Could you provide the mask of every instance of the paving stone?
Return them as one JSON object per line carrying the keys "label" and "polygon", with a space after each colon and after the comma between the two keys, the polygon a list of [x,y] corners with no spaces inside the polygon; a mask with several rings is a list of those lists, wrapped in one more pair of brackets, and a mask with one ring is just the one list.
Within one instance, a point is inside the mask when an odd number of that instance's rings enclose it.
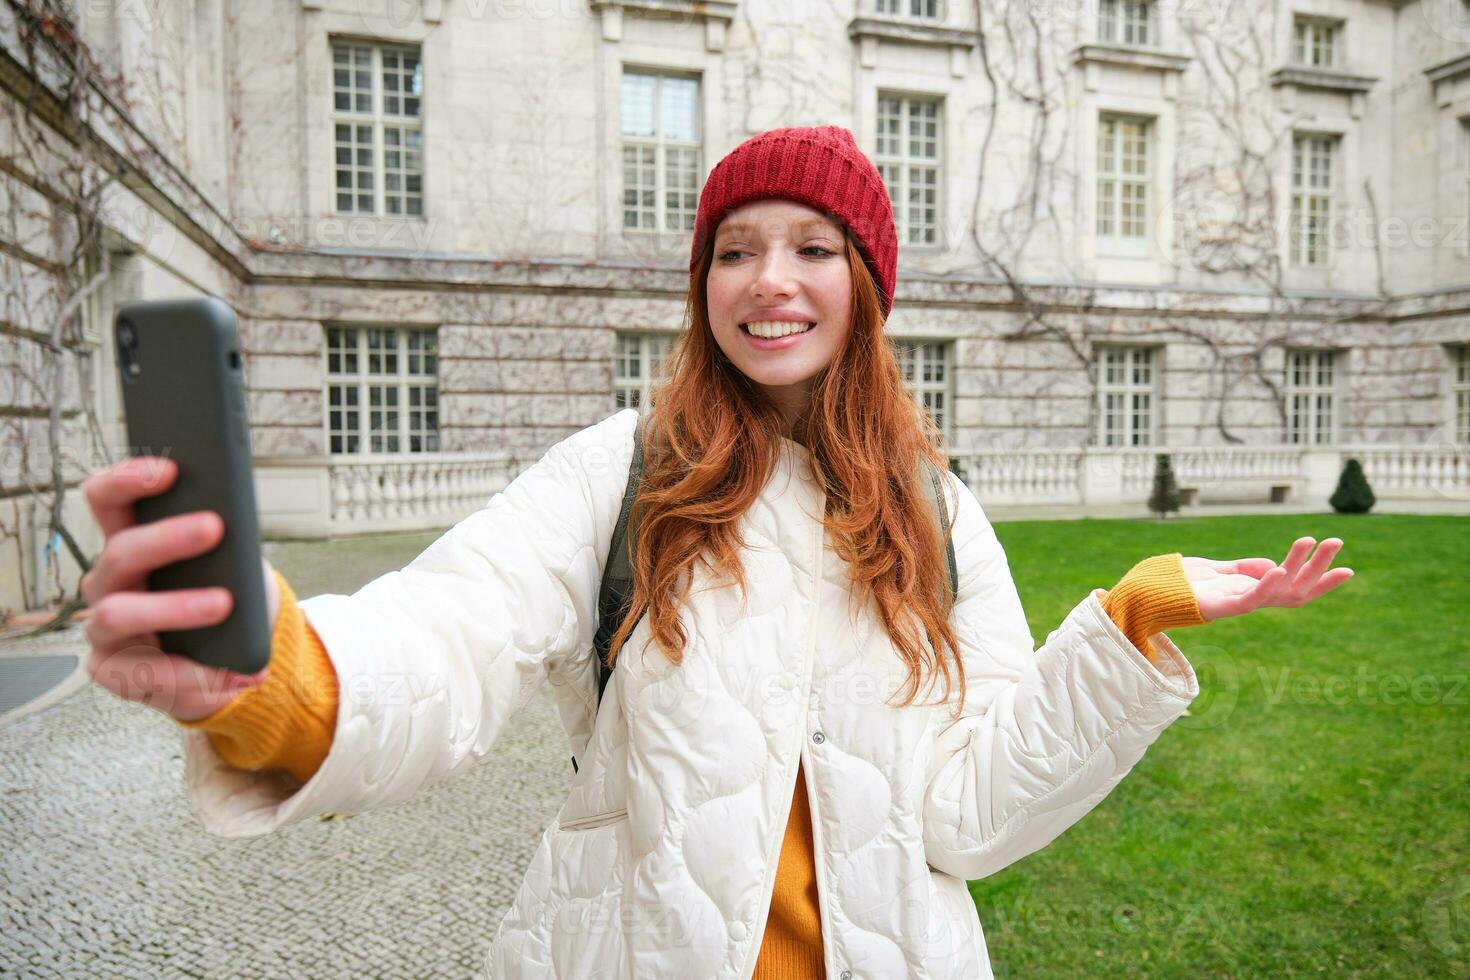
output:
{"label": "paving stone", "polygon": [[[550,689],[543,687],[521,712],[489,758],[402,805],[334,821],[307,820],[263,838],[223,841],[204,832],[185,797],[179,728],[165,716],[89,685],[64,700],[7,725],[0,738],[0,976],[177,978],[182,977],[482,977],[485,951],[572,773]],[[438,535],[385,535],[372,543],[267,545],[267,555],[305,595],[353,591],[373,575],[405,564]],[[46,652],[87,653],[80,628],[47,638]]]}

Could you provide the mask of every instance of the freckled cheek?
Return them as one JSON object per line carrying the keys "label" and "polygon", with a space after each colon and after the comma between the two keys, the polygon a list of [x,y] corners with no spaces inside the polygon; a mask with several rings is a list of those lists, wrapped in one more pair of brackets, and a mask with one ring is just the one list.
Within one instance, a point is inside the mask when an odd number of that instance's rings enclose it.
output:
{"label": "freckled cheek", "polygon": [[733,303],[736,291],[730,286],[711,277],[707,283],[707,300],[708,314],[713,324],[718,325],[733,315]]}

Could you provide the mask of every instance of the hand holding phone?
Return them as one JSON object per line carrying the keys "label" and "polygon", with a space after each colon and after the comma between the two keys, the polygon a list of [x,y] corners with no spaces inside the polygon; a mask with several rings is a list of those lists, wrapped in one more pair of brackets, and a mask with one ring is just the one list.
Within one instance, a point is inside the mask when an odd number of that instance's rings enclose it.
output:
{"label": "hand holding phone", "polygon": [[262,565],[240,338],[233,309],[215,297],[128,302],[117,311],[115,328],[117,360],[131,455],[167,458],[177,467],[169,485],[132,499],[133,513],[138,523],[161,524],[178,517],[201,522],[195,512],[212,511],[224,524],[213,547],[149,568],[145,588],[154,593],[211,586],[227,589],[234,608],[223,620],[200,628],[166,629],[158,636],[164,649],[204,665],[252,675],[265,669],[270,657],[270,632],[260,574]]}
{"label": "hand holding phone", "polygon": [[[137,456],[91,474],[83,483],[85,497],[106,539],[100,557],[81,581],[81,593],[92,609],[85,630],[91,648],[86,667],[91,680],[120,697],[145,704],[181,720],[194,721],[213,714],[245,690],[264,681],[269,666],[252,675],[206,665],[160,648],[159,633],[212,626],[226,620],[234,606],[230,589],[218,586],[151,592],[145,587],[149,572],[217,547],[225,531],[222,517],[213,511],[194,511],[144,524],[134,522],[135,503],[171,488],[178,476],[178,465],[168,458]],[[269,564],[261,559],[270,628],[274,625],[280,599]]]}

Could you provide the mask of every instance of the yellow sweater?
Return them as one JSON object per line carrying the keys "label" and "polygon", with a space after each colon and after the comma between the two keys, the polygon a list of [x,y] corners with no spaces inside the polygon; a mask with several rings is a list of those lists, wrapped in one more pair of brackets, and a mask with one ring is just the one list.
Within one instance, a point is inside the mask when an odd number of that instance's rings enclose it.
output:
{"label": "yellow sweater", "polygon": [[[227,763],[241,769],[284,769],[304,784],[325,759],[334,734],[338,695],[337,679],[321,641],[303,615],[285,578],[274,572],[280,591],[280,608],[273,634],[271,659],[265,682],[244,692],[214,714],[198,721],[178,723],[183,727],[206,731],[214,748]],[[799,764],[793,799],[778,864],[775,887],[754,977],[758,980],[820,980],[823,974],[823,953],[810,812],[803,771]],[[1162,630],[1205,623],[1182,568],[1180,552],[1140,560],[1104,597],[1103,609],[1139,650],[1156,660],[1151,637]]]}

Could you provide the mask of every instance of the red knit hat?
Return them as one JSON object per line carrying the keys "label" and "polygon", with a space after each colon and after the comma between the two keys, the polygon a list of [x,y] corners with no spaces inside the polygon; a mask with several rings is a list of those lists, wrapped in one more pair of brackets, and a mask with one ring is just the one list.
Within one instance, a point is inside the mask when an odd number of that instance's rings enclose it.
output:
{"label": "red knit hat", "polygon": [[897,236],[891,200],[878,170],[858,146],[850,130],[839,126],[781,128],[767,131],[745,140],[716,164],[702,187],[694,231],[690,264],[692,274],[707,241],[727,213],[757,199],[778,198],[798,201],[838,217],[858,244],[862,256],[879,287],[884,319],[891,312],[896,275]]}

